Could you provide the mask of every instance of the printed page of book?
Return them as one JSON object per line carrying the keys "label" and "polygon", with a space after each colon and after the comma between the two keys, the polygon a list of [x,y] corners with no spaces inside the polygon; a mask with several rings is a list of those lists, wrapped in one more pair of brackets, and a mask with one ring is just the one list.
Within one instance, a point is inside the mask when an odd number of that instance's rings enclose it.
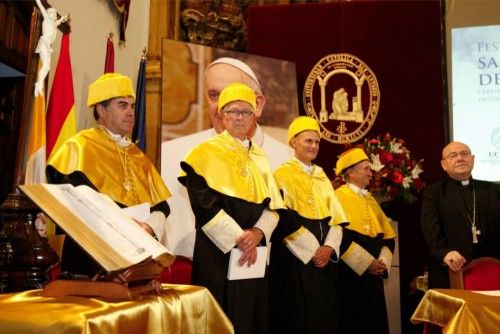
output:
{"label": "printed page of book", "polygon": [[[173,256],[169,250],[162,244],[155,239],[133,220],[134,217],[129,215],[127,211],[119,207],[110,197],[98,192],[87,186],[79,186],[74,189],[79,193],[93,205],[95,212],[99,214],[110,228],[111,235],[115,235],[120,248],[126,249],[138,246],[137,250],[144,249],[146,253],[150,254],[153,259],[157,260],[165,266],[169,266],[173,260]],[[143,216],[136,218],[140,220],[146,220],[149,215],[147,213],[150,207],[149,203],[142,203],[132,209],[134,213]]]}
{"label": "printed page of book", "polygon": [[264,277],[267,262],[268,254],[268,248],[265,246],[257,246],[257,258],[256,263],[250,266],[246,264],[242,266],[239,265],[238,262],[240,258],[243,253],[240,249],[234,248],[231,250],[227,276],[227,280],[237,280],[244,279],[259,278]]}
{"label": "printed page of book", "polygon": [[51,184],[32,184],[19,187],[45,212],[50,216],[106,270],[111,272],[129,267],[153,257],[154,258],[164,254],[170,255],[167,249],[148,234],[126,214],[108,197],[100,194],[89,187],[85,186],[74,187],[68,184],[55,185]]}

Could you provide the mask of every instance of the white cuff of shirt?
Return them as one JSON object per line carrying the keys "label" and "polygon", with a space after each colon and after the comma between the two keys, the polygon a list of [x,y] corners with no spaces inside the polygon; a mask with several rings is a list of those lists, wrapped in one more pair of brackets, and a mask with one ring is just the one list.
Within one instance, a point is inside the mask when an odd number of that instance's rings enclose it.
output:
{"label": "white cuff of shirt", "polygon": [[393,256],[392,252],[390,250],[387,246],[383,246],[379,255],[378,259],[380,260],[386,265],[388,274],[389,274],[392,262]]}
{"label": "white cuff of shirt", "polygon": [[253,227],[260,229],[263,232],[266,239],[266,244],[269,244],[270,238],[272,233],[277,225],[279,218],[277,213],[273,211],[271,211],[266,208],[263,212],[261,216],[258,220]]}
{"label": "white cuff of shirt", "polygon": [[342,228],[339,226],[330,226],[328,233],[325,239],[324,245],[330,247],[335,251],[336,257],[335,261],[332,262],[338,262],[340,258],[339,253],[340,255],[340,246],[343,234]]}
{"label": "white cuff of shirt", "polygon": [[364,273],[370,265],[373,262],[374,258],[371,254],[358,244],[353,241],[346,251],[342,254],[341,259],[354,271],[360,276],[364,274]]}
{"label": "white cuff of shirt", "polygon": [[289,235],[283,240],[287,248],[300,260],[305,264],[309,262],[315,254],[320,246],[316,238],[308,229],[303,226],[301,226],[298,230]]}
{"label": "white cuff of shirt", "polygon": [[164,213],[160,211],[153,211],[150,215],[150,216],[145,223],[149,225],[152,229],[156,237],[159,242],[163,238],[165,231],[166,223],[165,218],[166,220]]}

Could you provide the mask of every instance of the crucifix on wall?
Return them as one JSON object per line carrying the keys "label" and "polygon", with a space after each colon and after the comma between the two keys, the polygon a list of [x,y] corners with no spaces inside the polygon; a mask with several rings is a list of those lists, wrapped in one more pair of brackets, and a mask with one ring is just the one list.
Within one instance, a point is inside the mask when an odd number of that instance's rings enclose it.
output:
{"label": "crucifix on wall", "polygon": [[120,35],[119,37],[120,43],[125,43],[126,39],[125,37],[125,33],[128,21],[129,13],[129,9],[131,1],[132,0],[109,0],[114,4],[114,8],[118,11],[120,18]]}

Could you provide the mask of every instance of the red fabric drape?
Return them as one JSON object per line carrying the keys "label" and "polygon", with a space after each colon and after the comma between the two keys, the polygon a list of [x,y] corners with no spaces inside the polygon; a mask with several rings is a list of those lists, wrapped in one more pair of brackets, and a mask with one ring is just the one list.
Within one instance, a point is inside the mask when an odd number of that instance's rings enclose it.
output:
{"label": "red fabric drape", "polygon": [[[296,63],[300,113],[305,114],[302,103],[302,93],[305,81],[310,71],[321,58],[332,53],[350,53],[361,59],[370,67],[377,77],[381,93],[381,100],[378,116],[367,136],[371,138],[389,132],[392,136],[404,139],[415,157],[424,157],[425,163],[424,178],[431,181],[443,176],[439,165],[440,151],[445,141],[444,98],[441,40],[441,14],[439,1],[427,1],[413,0],[395,1],[361,1],[312,4],[250,6],[248,14],[248,33],[247,52],[259,55],[292,61]],[[322,141],[318,162],[330,176],[338,154],[343,150],[343,146]]]}

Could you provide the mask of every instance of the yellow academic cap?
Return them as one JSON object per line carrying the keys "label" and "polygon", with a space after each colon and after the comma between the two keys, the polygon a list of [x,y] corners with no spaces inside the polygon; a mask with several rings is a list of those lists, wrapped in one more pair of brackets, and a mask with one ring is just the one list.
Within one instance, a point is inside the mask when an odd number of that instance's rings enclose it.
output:
{"label": "yellow academic cap", "polygon": [[222,108],[226,105],[231,102],[238,101],[243,101],[249,103],[252,107],[254,113],[256,108],[256,95],[254,91],[249,87],[241,83],[232,83],[222,90],[219,97],[218,104],[218,112],[220,112]]}
{"label": "yellow academic cap", "polygon": [[120,97],[124,97],[131,96],[134,98],[136,97],[134,89],[130,78],[124,75],[117,73],[106,73],[98,78],[98,79],[89,86],[87,105],[89,108],[100,102],[108,100],[113,98]]}
{"label": "yellow academic cap", "polygon": [[307,116],[299,116],[293,120],[288,129],[288,143],[290,144],[291,139],[300,133],[304,131],[314,131],[321,135],[320,128],[317,120],[311,117]]}
{"label": "yellow academic cap", "polygon": [[341,154],[337,162],[335,171],[337,176],[341,174],[345,170],[350,167],[360,162],[366,160],[370,160],[362,148],[354,148],[346,151]]}

